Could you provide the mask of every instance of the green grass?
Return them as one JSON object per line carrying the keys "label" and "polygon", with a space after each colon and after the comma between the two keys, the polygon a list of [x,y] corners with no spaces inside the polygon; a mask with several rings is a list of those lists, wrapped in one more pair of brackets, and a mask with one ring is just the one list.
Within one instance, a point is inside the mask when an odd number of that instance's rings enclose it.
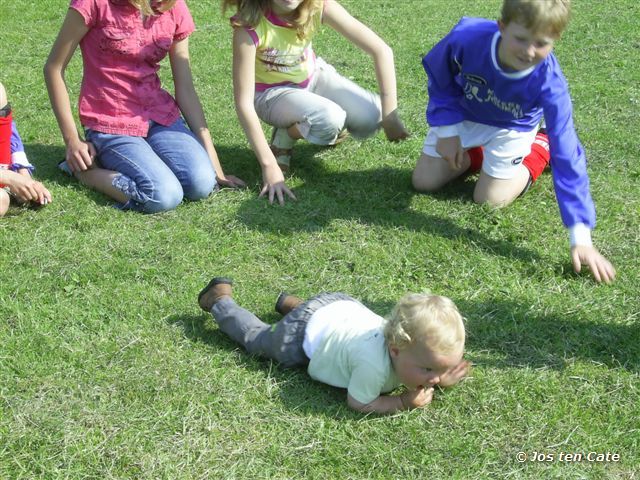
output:
{"label": "green grass", "polygon": [[[414,136],[403,144],[388,144],[381,135],[362,143],[351,140],[333,150],[300,145],[290,183],[300,200],[280,208],[257,198],[260,172],[234,114],[230,73],[230,30],[216,2],[189,2],[199,30],[191,38],[194,75],[225,169],[249,181],[250,191],[223,191],[202,202],[182,204],[175,212],[153,216],[117,211],[107,199],[62,176],[54,167],[64,151],[40,72],[68,4],[67,0],[44,0],[37,2],[3,2],[0,23],[3,38],[2,73],[29,156],[54,196],[54,203],[41,211],[15,210],[0,222],[0,478],[534,478],[638,478],[640,474],[640,366],[638,233],[640,229],[638,143],[638,5],[636,1],[602,2],[575,1],[573,20],[555,49],[571,86],[577,128],[588,153],[592,190],[599,214],[594,242],[619,270],[612,286],[596,285],[588,274],[574,275],[569,262],[567,233],[560,221],[549,174],[545,174],[528,194],[506,210],[492,211],[471,203],[472,181],[458,182],[436,195],[416,195],[410,188],[410,174],[424,137],[425,78],[420,57],[463,15],[497,17],[500,1],[345,0],[347,8],[386,39],[395,50],[401,114]],[[472,378],[450,391],[439,392],[429,408],[387,417],[363,416],[347,409],[344,391],[311,381],[303,370],[289,371],[241,352],[196,305],[196,295],[214,273],[234,276],[238,301],[271,322],[273,301],[281,288],[305,297],[323,290],[347,291],[384,315],[404,292],[429,290],[452,297],[468,320],[468,357],[476,363]],[[317,52],[364,86],[376,88],[371,61],[331,31],[324,31],[315,42]],[[619,453],[619,463],[516,462],[518,451],[548,453],[596,451]],[[79,51],[69,67],[67,79],[75,104],[80,82]],[[161,72],[170,88],[168,65]]]}

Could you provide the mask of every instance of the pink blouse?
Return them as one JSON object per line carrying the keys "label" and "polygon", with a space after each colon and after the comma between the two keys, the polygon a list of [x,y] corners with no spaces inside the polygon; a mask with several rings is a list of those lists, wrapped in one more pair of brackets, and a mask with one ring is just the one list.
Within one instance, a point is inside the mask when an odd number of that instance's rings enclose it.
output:
{"label": "pink blouse", "polygon": [[158,74],[159,63],[167,54],[173,42],[181,40],[189,36],[195,29],[193,20],[184,0],[178,0],[174,7],[166,12],[143,19],[141,13],[126,0],[72,0],[69,6],[81,14],[89,30],[80,42],[83,59],[83,76],[79,99],[79,115],[83,126],[103,133],[139,136],[146,136],[150,119],[168,127],[181,116],[175,98],[162,88]]}

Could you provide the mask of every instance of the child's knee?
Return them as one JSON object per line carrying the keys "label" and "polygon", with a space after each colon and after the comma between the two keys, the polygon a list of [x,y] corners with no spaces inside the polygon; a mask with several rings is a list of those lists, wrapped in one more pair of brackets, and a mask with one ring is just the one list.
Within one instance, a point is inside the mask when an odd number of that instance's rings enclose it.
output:
{"label": "child's knee", "polygon": [[[308,117],[301,125],[300,131],[306,139],[312,143],[320,145],[329,145],[334,144],[339,134],[344,127],[346,119],[346,113],[341,107],[336,104],[329,104],[321,111]],[[305,136],[304,128],[306,122],[308,132]]]}
{"label": "child's knee", "polygon": [[180,184],[175,178],[166,181],[144,184],[140,185],[131,178],[122,174],[114,178],[112,185],[123,193],[131,200],[132,209],[151,214],[158,213],[175,209],[182,201],[184,193]]}
{"label": "child's knee", "polygon": [[2,83],[0,81],[0,108],[4,108],[7,105],[8,101],[6,91]]}
{"label": "child's knee", "polygon": [[365,104],[358,110],[357,114],[349,115],[346,121],[346,126],[353,137],[362,139],[367,138],[375,134],[379,129],[381,125],[381,111],[375,104],[371,103],[369,104]]}
{"label": "child's knee", "polygon": [[485,204],[493,208],[501,208],[506,206],[513,202],[515,197],[512,198],[504,195],[504,193],[496,191],[495,189],[483,189],[475,188],[473,195],[473,199],[475,203],[481,204]]}
{"label": "child's knee", "polygon": [[146,213],[158,213],[173,210],[182,202],[184,195],[183,191],[178,182],[175,184],[165,185],[160,185],[149,201],[145,203],[143,211]]}
{"label": "child's knee", "polygon": [[4,189],[0,188],[0,217],[4,216],[8,210],[9,208],[10,202],[10,198],[8,194]]}
{"label": "child's knee", "polygon": [[187,183],[182,185],[184,197],[190,200],[195,201],[207,198],[213,191],[216,185],[216,177],[215,172],[212,167],[208,164],[199,169],[195,169],[192,173]]}

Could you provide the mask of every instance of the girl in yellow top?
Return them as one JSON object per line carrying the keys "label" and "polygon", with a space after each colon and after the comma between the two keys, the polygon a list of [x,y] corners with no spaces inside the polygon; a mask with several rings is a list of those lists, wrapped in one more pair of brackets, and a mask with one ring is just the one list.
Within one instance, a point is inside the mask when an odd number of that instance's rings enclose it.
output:
{"label": "girl in yellow top", "polygon": [[[230,20],[234,28],[233,47],[233,74],[235,103],[239,119],[262,169],[263,185],[260,196],[267,194],[271,204],[276,197],[280,204],[284,204],[285,195],[296,199],[285,183],[283,173],[288,167],[294,142],[301,137],[319,146],[335,144],[344,128],[356,137],[362,138],[373,135],[381,125],[389,140],[400,140],[409,136],[397,114],[396,81],[392,49],[371,30],[350,15],[340,4],[333,0],[223,0],[223,10],[235,5],[238,13]],[[327,24],[373,58],[379,87],[380,95],[365,90],[337,73],[335,69],[314,54],[311,39],[322,23]],[[270,146],[263,133],[259,119],[275,127]]]}

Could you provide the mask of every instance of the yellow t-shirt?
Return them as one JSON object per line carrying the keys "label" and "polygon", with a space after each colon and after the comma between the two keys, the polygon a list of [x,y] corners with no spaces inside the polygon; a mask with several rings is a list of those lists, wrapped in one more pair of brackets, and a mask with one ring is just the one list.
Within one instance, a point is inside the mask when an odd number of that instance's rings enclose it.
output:
{"label": "yellow t-shirt", "polygon": [[321,9],[313,17],[313,27],[308,37],[303,39],[298,39],[297,30],[271,12],[263,16],[255,28],[247,30],[256,45],[255,78],[256,91],[263,91],[269,88],[285,85],[292,85],[304,88],[309,83],[313,76],[315,68],[315,54],[312,47],[311,38],[320,26],[322,17]]}

